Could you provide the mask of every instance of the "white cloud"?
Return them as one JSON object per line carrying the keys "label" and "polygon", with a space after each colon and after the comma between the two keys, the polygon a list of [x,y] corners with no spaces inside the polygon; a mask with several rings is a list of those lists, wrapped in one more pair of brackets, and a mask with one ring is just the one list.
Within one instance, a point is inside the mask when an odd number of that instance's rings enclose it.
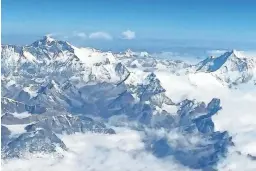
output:
{"label": "white cloud", "polygon": [[49,33],[44,36],[47,36],[52,37],[61,35],[61,33]]}
{"label": "white cloud", "polygon": [[127,31],[122,32],[122,35],[123,39],[132,40],[130,39],[135,39],[136,37],[136,36],[135,32],[134,32],[130,30],[125,30]]}
{"label": "white cloud", "polygon": [[221,55],[225,53],[226,52],[228,51],[226,50],[216,49],[218,50],[211,50],[207,51],[207,54],[210,56],[216,56],[216,57]]}
{"label": "white cloud", "polygon": [[106,32],[100,32],[102,31],[98,32],[94,32],[89,35],[89,38],[92,39],[97,39],[112,40],[113,39],[111,35],[110,34]]}
{"label": "white cloud", "polygon": [[27,159],[16,159],[7,161],[2,164],[2,169],[6,171],[14,170],[25,171],[29,170],[34,171],[46,171],[44,170],[53,171],[59,170],[68,171],[72,170],[79,171],[91,170],[100,171],[107,171],[105,170],[118,171],[122,170],[131,171],[146,171],[150,170],[167,171],[177,171],[181,170],[186,171],[192,170],[182,165],[171,158],[165,159],[158,159],[144,149],[144,143],[143,143],[139,132],[126,129],[122,129],[116,135],[95,134],[89,133],[85,134],[65,135],[62,138],[69,149],[69,151],[63,152],[64,158],[57,158],[50,155],[32,156]]}
{"label": "white cloud", "polygon": [[[230,89],[225,86],[221,85],[215,77],[210,74],[206,73],[189,74],[188,76],[178,76],[172,75],[168,72],[156,72],[157,75],[161,81],[162,85],[167,91],[168,96],[171,97],[175,101],[179,101],[186,98],[192,99],[196,99],[198,101],[202,101],[209,102],[213,97],[220,98],[221,102],[221,106],[224,108],[216,115],[212,117],[215,124],[215,129],[221,131],[227,131],[233,137],[233,141],[235,144],[234,149],[230,150],[226,158],[221,161],[218,165],[219,170],[231,170],[235,171],[246,170],[255,170],[256,166],[256,163],[245,156],[249,154],[256,156],[256,145],[255,141],[256,129],[256,117],[255,113],[256,109],[256,99],[253,97],[256,97],[256,93],[255,89]],[[238,156],[237,151],[241,152],[243,154]]]}
{"label": "white cloud", "polygon": [[83,32],[79,32],[75,31],[74,33],[73,31],[73,36],[76,37],[82,38],[83,39],[87,38],[87,34]]}
{"label": "white cloud", "polygon": [[247,158],[246,155],[242,155],[238,154],[235,148],[230,148],[227,157],[223,161],[218,164],[217,168],[218,170],[227,171],[242,171],[240,170],[247,171],[255,171],[256,167],[256,162],[251,160],[248,160],[248,156]]}

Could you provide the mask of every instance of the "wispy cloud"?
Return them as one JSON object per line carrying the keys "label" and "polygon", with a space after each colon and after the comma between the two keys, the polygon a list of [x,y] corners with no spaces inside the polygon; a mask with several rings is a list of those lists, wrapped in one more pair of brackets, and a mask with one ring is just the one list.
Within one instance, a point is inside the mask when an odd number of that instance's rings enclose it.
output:
{"label": "wispy cloud", "polygon": [[81,39],[100,39],[107,40],[111,40],[114,38],[108,33],[103,31],[95,32],[89,33],[91,34],[81,31],[74,31],[70,33],[52,33],[46,34],[51,37],[53,36],[57,36],[61,38],[70,39],[76,38]]}
{"label": "wispy cloud", "polygon": [[87,34],[83,32],[80,32],[74,31],[73,34],[74,37],[78,37],[83,39],[87,38]]}
{"label": "wispy cloud", "polygon": [[136,37],[136,36],[135,32],[130,30],[125,30],[127,31],[122,32],[122,38],[125,39],[129,40],[137,38]]}
{"label": "wispy cloud", "polygon": [[100,31],[101,32],[94,32],[89,35],[89,38],[92,39],[101,39],[108,40],[112,40],[113,38],[109,33]]}
{"label": "wispy cloud", "polygon": [[60,34],[62,33],[54,32],[52,33],[47,33],[45,36],[53,37],[58,36],[62,35]]}

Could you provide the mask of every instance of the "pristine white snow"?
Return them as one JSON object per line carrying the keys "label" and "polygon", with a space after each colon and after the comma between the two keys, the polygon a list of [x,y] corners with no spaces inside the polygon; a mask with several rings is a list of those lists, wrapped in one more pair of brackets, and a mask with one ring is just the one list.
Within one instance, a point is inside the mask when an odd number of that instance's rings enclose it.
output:
{"label": "pristine white snow", "polygon": [[190,81],[193,85],[200,86],[207,86],[211,85],[221,87],[225,86],[223,85],[224,83],[219,82],[213,75],[206,73],[195,73],[193,74],[188,74],[188,77]]}
{"label": "pristine white snow", "polygon": [[1,124],[4,126],[8,128],[11,132],[11,136],[17,136],[21,134],[21,133],[25,133],[26,132],[25,127],[29,124],[23,124],[9,125],[5,125]]}
{"label": "pristine white snow", "polygon": [[16,82],[13,80],[9,80],[6,85],[8,87],[9,87],[15,84]]}
{"label": "pristine white snow", "polygon": [[75,53],[80,60],[86,64],[91,65],[98,63],[103,63],[107,62],[108,59],[110,63],[111,63],[115,62],[115,58],[111,52],[103,52],[90,48],[78,48],[73,46]]}
{"label": "pristine white snow", "polygon": [[47,34],[49,35],[45,35],[44,40],[45,38],[46,42],[52,42],[56,40],[50,36],[52,35]]}
{"label": "pristine white snow", "polygon": [[31,116],[31,114],[27,112],[23,112],[21,113],[13,112],[15,113],[10,113],[15,117],[21,119],[26,118],[30,116]]}
{"label": "pristine white snow", "polygon": [[36,97],[38,93],[37,92],[36,90],[32,90],[31,91],[32,87],[24,87],[23,90],[29,94],[31,98],[34,97]]}
{"label": "pristine white snow", "polygon": [[23,52],[24,57],[30,61],[31,62],[36,62],[36,57],[33,56],[30,52],[24,51]]}

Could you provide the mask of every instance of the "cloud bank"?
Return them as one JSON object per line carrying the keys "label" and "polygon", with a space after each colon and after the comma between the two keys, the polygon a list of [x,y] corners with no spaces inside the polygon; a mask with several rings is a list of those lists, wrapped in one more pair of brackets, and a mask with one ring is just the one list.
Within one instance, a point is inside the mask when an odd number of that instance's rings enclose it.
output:
{"label": "cloud bank", "polygon": [[53,171],[59,170],[68,171],[72,170],[79,171],[107,171],[105,170],[118,171],[122,170],[131,171],[146,171],[150,170],[167,171],[188,171],[192,170],[179,164],[171,158],[167,160],[160,160],[145,151],[139,132],[126,129],[122,130],[119,130],[118,134],[114,135],[96,134],[83,134],[67,135],[62,137],[64,142],[70,150],[69,152],[62,152],[65,158],[57,158],[51,155],[44,155],[39,158],[36,156],[32,156],[27,159],[14,159],[2,164],[2,169],[6,171],[12,170],[13,171],[19,170],[20,171],[46,171],[44,170]]}
{"label": "cloud bank", "polygon": [[218,168],[221,170],[227,170],[238,171],[242,170],[249,171],[255,170],[256,166],[256,162],[247,157],[248,153],[249,154],[256,157],[256,145],[255,141],[256,129],[256,117],[255,113],[256,109],[255,103],[256,105],[256,93],[255,89],[230,89],[226,87],[219,83],[217,79],[209,74],[205,73],[191,74],[187,76],[176,76],[168,74],[168,72],[158,72],[157,75],[160,79],[163,87],[167,90],[168,95],[175,101],[178,101],[185,98],[194,99],[198,101],[209,101],[211,98],[216,97],[221,99],[221,105],[223,108],[218,115],[214,115],[213,120],[215,124],[215,129],[222,131],[228,131],[233,138],[235,146],[231,148],[227,157],[223,161],[219,163]]}

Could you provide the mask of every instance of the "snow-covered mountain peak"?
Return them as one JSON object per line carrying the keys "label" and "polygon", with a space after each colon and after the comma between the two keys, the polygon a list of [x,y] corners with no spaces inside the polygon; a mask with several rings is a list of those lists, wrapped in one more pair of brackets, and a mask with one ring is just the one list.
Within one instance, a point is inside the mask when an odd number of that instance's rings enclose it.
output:
{"label": "snow-covered mountain peak", "polygon": [[124,53],[125,57],[132,57],[136,55],[137,54],[130,49],[127,49]]}
{"label": "snow-covered mountain peak", "polygon": [[118,54],[116,54],[117,57],[122,58],[133,58],[131,59],[136,58],[149,57],[150,55],[148,52],[144,51],[138,52],[140,51],[133,51],[130,49],[125,50],[127,51],[121,52]]}
{"label": "snow-covered mountain peak", "polygon": [[198,68],[197,67],[197,71],[212,72],[214,72],[218,70],[223,67],[224,67],[229,70],[231,69],[232,70],[235,68],[240,68],[240,66],[246,64],[247,62],[247,58],[244,57],[242,53],[236,50],[234,50],[226,52],[218,57],[209,57],[197,64]]}
{"label": "snow-covered mountain peak", "polygon": [[9,45],[3,45],[2,57],[5,56],[14,56],[13,53],[15,53],[17,58],[16,62],[20,58],[24,58],[23,62],[37,62],[44,64],[49,65],[53,63],[65,63],[73,61],[77,61],[76,63],[84,64],[88,66],[97,65],[117,63],[116,58],[114,54],[110,52],[103,52],[99,50],[92,48],[86,47],[80,48],[73,45],[65,41],[54,39],[48,35],[47,35],[42,38],[38,40],[29,45],[21,47]]}
{"label": "snow-covered mountain peak", "polygon": [[[61,80],[69,78],[79,83],[90,82],[105,82],[103,81],[118,83],[128,78],[129,74],[125,66],[119,63],[115,55],[111,52],[106,52],[92,48],[81,48],[64,41],[53,39],[48,36],[46,36],[41,39],[36,41],[30,45],[20,47],[16,46],[6,45],[2,46],[1,60],[2,66],[2,73],[6,74],[5,77],[10,77],[14,76],[15,80],[24,74],[28,74],[34,77],[41,76],[44,83],[48,78],[55,80]],[[61,76],[65,75],[65,77]]]}
{"label": "snow-covered mountain peak", "polygon": [[56,42],[56,40],[48,35],[46,35],[41,38],[42,39],[37,40],[33,43],[31,44],[34,46],[46,45],[50,45],[51,43]]}
{"label": "snow-covered mountain peak", "polygon": [[233,49],[231,52],[232,55],[239,58],[245,58],[246,56],[240,51]]}
{"label": "snow-covered mountain peak", "polygon": [[252,80],[255,73],[256,61],[255,59],[247,57],[241,52],[236,50],[234,50],[226,52],[218,57],[212,58],[214,57],[209,57],[204,60],[200,62],[196,65],[196,71],[198,72],[202,72],[211,73],[216,76],[219,80],[221,80],[229,84],[230,85],[248,82],[248,81]]}
{"label": "snow-covered mountain peak", "polygon": [[146,77],[145,82],[147,84],[154,83],[152,82],[157,82],[159,85],[160,82],[155,74],[153,72],[151,73]]}
{"label": "snow-covered mountain peak", "polygon": [[237,58],[241,58],[242,59],[247,57],[242,53],[242,52],[235,49],[230,50],[232,51],[228,51],[221,55],[222,56],[216,57],[218,58],[223,57],[228,59]]}
{"label": "snow-covered mountain peak", "polygon": [[53,38],[49,35],[45,35],[44,37],[43,35],[43,40],[45,40],[47,42],[51,42],[55,40],[54,38]]}
{"label": "snow-covered mountain peak", "polygon": [[74,49],[74,53],[81,61],[82,62],[86,64],[92,64],[90,65],[97,64],[102,64],[102,63],[106,64],[111,63],[115,63],[116,61],[115,57],[114,56],[111,52],[102,52],[102,51],[91,48],[78,48],[74,46],[71,47]]}
{"label": "snow-covered mountain peak", "polygon": [[162,93],[166,91],[161,85],[161,83],[160,81],[154,73],[150,73],[143,81],[144,82],[137,87],[139,87],[138,90],[138,94],[139,94],[141,99],[147,99],[152,96],[157,94]]}
{"label": "snow-covered mountain peak", "polygon": [[57,40],[53,38],[48,35],[44,36],[41,39],[37,40],[30,45],[26,47],[38,48],[45,49],[53,51],[65,51],[65,50],[69,51],[73,51],[72,46],[71,44],[65,41],[59,40]]}

